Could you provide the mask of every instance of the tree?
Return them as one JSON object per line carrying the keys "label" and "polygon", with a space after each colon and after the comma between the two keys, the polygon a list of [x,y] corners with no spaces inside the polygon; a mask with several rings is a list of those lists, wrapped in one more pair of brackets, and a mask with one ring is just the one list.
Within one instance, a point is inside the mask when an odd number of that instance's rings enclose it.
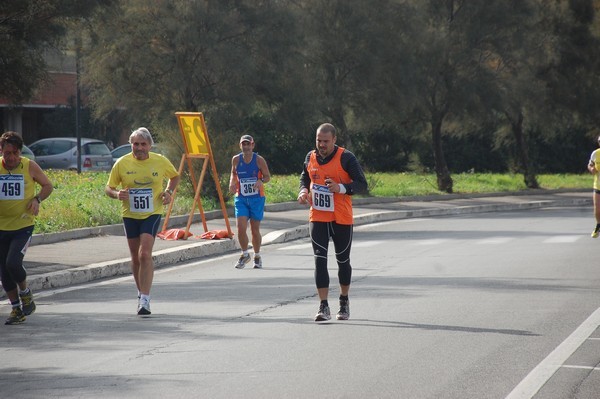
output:
{"label": "tree", "polygon": [[[503,156],[509,147],[517,170],[523,173],[527,187],[536,187],[535,158],[528,146],[540,137],[553,137],[554,126],[562,127],[568,122],[578,128],[592,123],[598,115],[593,105],[600,99],[597,48],[599,36],[592,0],[375,0],[368,2],[353,0],[269,0],[258,2],[250,0],[181,0],[163,1],[121,0],[112,7],[98,8],[89,27],[89,40],[84,41],[83,72],[96,117],[103,118],[120,108],[134,125],[160,126],[167,138],[176,140],[174,111],[204,111],[215,144],[222,153],[232,154],[240,133],[261,134],[272,143],[268,155],[283,171],[296,155],[298,147],[314,141],[314,130],[321,122],[330,121],[339,128],[339,143],[370,158],[390,152],[390,162],[372,162],[386,170],[415,163],[414,151],[435,170],[440,191],[453,192],[452,167],[464,167],[465,161],[446,159],[466,152],[454,149],[471,134],[478,135],[469,146],[474,152],[486,133],[497,148],[483,148]],[[430,144],[429,154],[423,155],[421,148]],[[375,139],[378,145],[367,148]]]}
{"label": "tree", "polygon": [[[529,64],[538,52],[525,55],[531,46],[521,49],[523,40],[531,31],[519,29],[524,26],[534,26],[526,20],[532,16],[530,1],[513,0],[509,1],[501,0],[430,0],[425,2],[416,0],[409,2],[414,12],[413,22],[407,26],[412,30],[410,35],[411,57],[405,58],[404,62],[413,65],[403,70],[409,71],[410,80],[403,79],[393,66],[386,74],[399,96],[408,95],[414,106],[414,112],[430,125],[432,150],[438,187],[442,191],[453,192],[453,181],[449,171],[443,146],[443,136],[453,134],[463,135],[472,126],[487,124],[495,117],[492,111],[497,109],[511,121],[521,161],[528,180],[530,176],[527,155],[526,141],[523,137],[523,115],[519,116],[523,109],[521,103],[525,98],[522,93],[533,88],[536,83],[529,83],[525,77],[532,77],[531,73],[521,73],[520,68]],[[519,93],[517,83],[525,85]],[[401,38],[394,38],[393,42],[401,42]],[[403,99],[402,104],[411,102]]]}
{"label": "tree", "polygon": [[400,76],[394,68],[387,72],[398,93],[412,96],[415,112],[430,125],[431,139],[438,189],[449,193],[453,192],[453,181],[446,162],[442,137],[445,121],[449,118],[459,119],[468,110],[478,109],[480,102],[478,82],[479,69],[475,55],[477,38],[477,13],[489,6],[487,1],[476,2],[437,0],[432,0],[425,2],[415,0],[411,2],[414,12],[414,22],[408,26],[412,29],[410,44],[413,56],[404,61],[411,63],[410,81],[396,78]]}
{"label": "tree", "polygon": [[[267,129],[264,142],[257,137],[258,144],[267,146],[266,137],[276,137],[282,129],[304,129],[305,115],[311,112],[310,97],[304,89],[311,86],[302,83],[302,73],[293,50],[302,45],[295,33],[295,22],[279,1],[207,0],[190,2],[185,0],[146,2],[142,0],[120,1],[116,7],[99,10],[89,28],[89,40],[84,50],[83,64],[85,84],[89,89],[95,116],[102,119],[116,108],[125,109],[132,126],[142,124],[151,128],[163,140],[175,146],[182,146],[176,130],[174,111],[204,112],[210,133],[213,152],[224,155],[216,159],[219,170],[228,170],[231,154],[238,150],[237,141],[241,133],[260,134],[262,129]],[[281,152],[281,160],[289,159],[297,150],[293,148]],[[294,142],[283,138],[278,141]]]}
{"label": "tree", "polygon": [[[546,19],[547,29],[552,32],[555,38],[556,53],[552,64],[540,72],[540,76],[548,86],[555,104],[564,111],[570,125],[580,124],[588,130],[594,130],[600,123],[600,114],[597,105],[600,100],[600,54],[598,50],[600,43],[600,19],[596,10],[600,9],[600,2],[596,0],[559,0],[554,2],[551,12]],[[548,8],[548,4],[543,4],[544,8]]]}
{"label": "tree", "polygon": [[270,2],[254,7],[251,1],[190,1],[183,0],[152,2],[136,0],[120,2],[118,6],[98,13],[90,33],[91,39],[84,56],[85,83],[93,90],[92,99],[97,115],[104,115],[118,106],[125,107],[134,119],[151,120],[164,120],[173,117],[173,111],[182,110],[229,114],[229,120],[253,107],[258,86],[264,87],[264,81],[256,81],[256,75],[265,76],[265,64],[257,64],[257,44],[264,38],[275,37],[275,28],[270,23],[276,17],[262,17],[274,8]]}
{"label": "tree", "polygon": [[57,47],[67,30],[67,24],[74,19],[82,18],[90,14],[95,6],[109,4],[112,0],[5,0],[0,3],[0,95],[6,98],[16,105],[32,98],[37,88],[49,79],[44,53],[47,49]]}
{"label": "tree", "polygon": [[393,0],[378,0],[369,2],[340,0],[306,0],[292,2],[297,8],[299,23],[305,34],[305,46],[300,50],[306,75],[313,93],[312,99],[324,119],[331,122],[337,127],[339,140],[347,149],[353,149],[353,128],[381,125],[378,115],[376,96],[381,93],[380,74],[380,64],[387,49],[390,31],[402,29],[398,26],[394,26],[389,14],[398,12]]}

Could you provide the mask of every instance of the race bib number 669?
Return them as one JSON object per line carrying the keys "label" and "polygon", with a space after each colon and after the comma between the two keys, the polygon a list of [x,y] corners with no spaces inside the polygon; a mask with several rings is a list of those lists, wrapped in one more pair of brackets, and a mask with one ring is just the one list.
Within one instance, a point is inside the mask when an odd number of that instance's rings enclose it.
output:
{"label": "race bib number 669", "polygon": [[323,211],[334,212],[334,202],[333,193],[328,190],[330,189],[326,186],[314,184],[313,183],[311,192],[312,194],[312,205],[313,209],[319,210]]}

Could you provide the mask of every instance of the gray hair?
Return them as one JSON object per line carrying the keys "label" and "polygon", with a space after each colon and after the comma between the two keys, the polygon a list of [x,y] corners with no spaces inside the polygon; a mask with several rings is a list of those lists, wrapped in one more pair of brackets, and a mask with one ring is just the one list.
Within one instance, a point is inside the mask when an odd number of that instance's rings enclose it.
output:
{"label": "gray hair", "polygon": [[144,127],[140,127],[132,132],[129,138],[129,142],[131,145],[132,141],[132,137],[140,136],[145,140],[149,142],[151,146],[154,145],[154,142],[151,134],[148,129]]}

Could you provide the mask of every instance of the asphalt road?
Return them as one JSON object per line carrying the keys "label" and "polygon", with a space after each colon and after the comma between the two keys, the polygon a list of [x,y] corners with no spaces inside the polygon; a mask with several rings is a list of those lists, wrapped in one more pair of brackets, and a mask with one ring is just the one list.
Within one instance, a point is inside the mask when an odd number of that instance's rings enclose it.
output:
{"label": "asphalt road", "polygon": [[[37,293],[38,311],[21,326],[0,326],[0,397],[13,398],[304,398],[308,397],[331,398],[598,398],[600,383],[596,367],[600,361],[600,311],[600,269],[596,265],[597,242],[589,237],[593,221],[588,207],[546,209],[395,221],[356,227],[352,254],[353,278],[350,321],[312,322],[318,306],[313,279],[313,260],[308,239],[268,246],[263,253],[264,270],[233,269],[237,253],[157,270],[152,295],[152,316],[143,319],[135,315],[136,293],[130,276]],[[338,277],[330,254],[330,274],[334,287]],[[10,307],[0,304],[0,314],[7,314]],[[335,309],[337,288],[329,300]]]}

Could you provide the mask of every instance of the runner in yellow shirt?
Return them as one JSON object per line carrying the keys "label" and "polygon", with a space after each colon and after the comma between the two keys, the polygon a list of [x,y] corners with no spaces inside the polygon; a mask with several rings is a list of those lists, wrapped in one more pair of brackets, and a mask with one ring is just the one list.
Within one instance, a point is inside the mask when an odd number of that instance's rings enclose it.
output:
{"label": "runner in yellow shirt", "polygon": [[[154,266],[152,258],[152,252],[155,238],[159,228],[164,206],[170,203],[173,193],[180,179],[178,172],[170,161],[162,155],[150,152],[153,142],[152,136],[146,128],[140,127],[131,134],[129,140],[132,147],[132,152],[118,159],[111,171],[105,191],[109,197],[122,201],[122,213],[124,226],[131,257],[132,272],[138,291],[138,315],[150,315],[150,294],[154,273]],[[167,188],[163,190],[164,181],[168,179]]]}
{"label": "runner in yellow shirt", "polygon": [[[15,132],[6,132],[0,138],[0,149],[2,153],[0,172],[0,274],[3,287],[12,306],[12,311],[5,324],[18,324],[25,321],[25,317],[33,313],[36,308],[31,290],[27,285],[26,278],[27,274],[23,264],[24,255],[30,243],[34,228],[34,218],[38,215],[42,201],[46,199],[53,191],[53,185],[37,163],[21,156],[23,141],[20,135]],[[40,191],[36,193],[36,183],[40,186]]]}
{"label": "runner in yellow shirt", "polygon": [[[593,192],[593,197],[594,211],[596,222],[596,226],[593,231],[591,235],[592,238],[597,238],[600,233],[600,175],[599,177],[600,169],[600,149],[596,149],[598,150],[593,151],[590,157],[588,164],[588,171],[594,175]],[[598,142],[600,145],[600,135],[598,138]]]}

